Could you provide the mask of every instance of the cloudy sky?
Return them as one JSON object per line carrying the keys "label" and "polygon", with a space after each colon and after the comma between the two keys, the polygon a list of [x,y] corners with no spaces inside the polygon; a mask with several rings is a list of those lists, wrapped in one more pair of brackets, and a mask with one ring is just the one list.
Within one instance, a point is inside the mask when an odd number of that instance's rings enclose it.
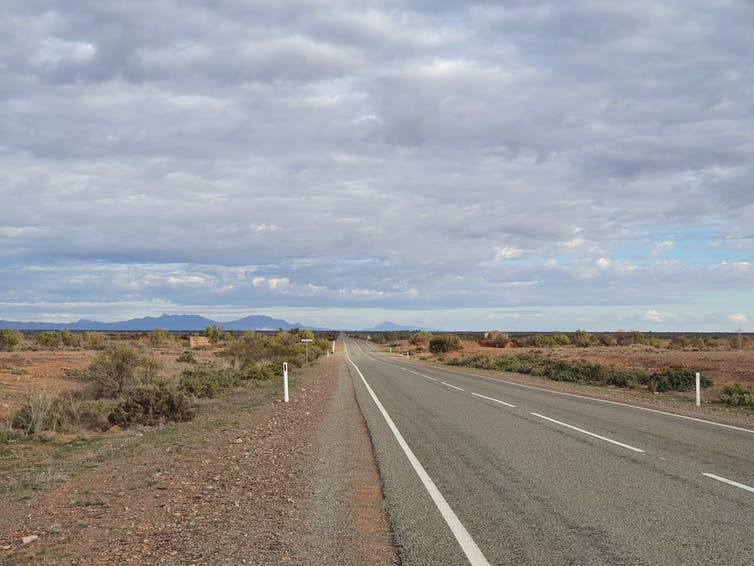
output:
{"label": "cloudy sky", "polygon": [[366,327],[384,320],[451,329],[754,330],[754,5],[748,0],[521,1],[385,0],[193,0],[63,1],[3,0],[0,14],[0,319],[73,321],[81,317],[112,320],[167,313],[194,313],[225,320],[261,313],[319,326]]}

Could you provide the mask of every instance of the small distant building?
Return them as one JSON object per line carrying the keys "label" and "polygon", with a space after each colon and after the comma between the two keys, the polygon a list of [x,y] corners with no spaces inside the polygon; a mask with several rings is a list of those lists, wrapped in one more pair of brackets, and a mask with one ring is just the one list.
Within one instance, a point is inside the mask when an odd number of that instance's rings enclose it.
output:
{"label": "small distant building", "polygon": [[202,347],[206,347],[210,345],[210,341],[208,337],[200,336],[189,336],[189,347],[193,349],[201,348]]}

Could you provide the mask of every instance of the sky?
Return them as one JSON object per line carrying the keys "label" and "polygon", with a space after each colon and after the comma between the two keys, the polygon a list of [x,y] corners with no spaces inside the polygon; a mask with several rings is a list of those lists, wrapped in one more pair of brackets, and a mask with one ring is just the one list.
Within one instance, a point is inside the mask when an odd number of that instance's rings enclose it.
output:
{"label": "sky", "polygon": [[748,0],[595,1],[309,0],[179,0],[78,1],[3,0],[0,10],[0,312],[0,319],[67,322],[87,318],[109,321],[164,314],[200,314],[222,321],[260,313],[315,326],[361,328],[385,321],[452,330],[535,330],[754,331],[754,5]]}

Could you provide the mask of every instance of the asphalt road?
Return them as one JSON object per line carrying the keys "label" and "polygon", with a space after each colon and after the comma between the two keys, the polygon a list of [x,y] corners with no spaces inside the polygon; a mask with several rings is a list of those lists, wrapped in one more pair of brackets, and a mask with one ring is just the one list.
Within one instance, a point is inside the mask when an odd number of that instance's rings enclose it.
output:
{"label": "asphalt road", "polygon": [[370,351],[363,343],[348,340],[349,365],[359,405],[367,421],[377,457],[392,525],[404,564],[613,564],[648,565],[697,564],[754,565],[754,431],[741,430],[630,407],[556,393],[400,360]]}

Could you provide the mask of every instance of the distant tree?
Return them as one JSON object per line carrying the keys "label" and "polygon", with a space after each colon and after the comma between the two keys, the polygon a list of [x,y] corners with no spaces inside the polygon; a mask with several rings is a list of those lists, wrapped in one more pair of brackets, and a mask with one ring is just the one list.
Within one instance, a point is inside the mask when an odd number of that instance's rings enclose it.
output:
{"label": "distant tree", "polygon": [[572,344],[578,347],[587,347],[591,346],[595,339],[593,335],[583,330],[579,329],[580,330],[575,331],[571,337]]}
{"label": "distant tree", "polygon": [[67,329],[62,329],[59,333],[61,343],[65,347],[70,348],[78,346],[80,343],[80,337],[76,334]]}
{"label": "distant tree", "polygon": [[216,344],[226,339],[227,335],[224,331],[222,325],[211,324],[206,327],[204,333],[209,339],[211,343]]}
{"label": "distant tree", "polygon": [[150,332],[148,336],[149,343],[153,346],[159,346],[167,343],[170,341],[170,337],[169,333],[165,330],[161,328],[157,327]]}
{"label": "distant tree", "polygon": [[0,331],[0,349],[8,351],[14,350],[21,342],[21,337],[20,333],[14,330],[10,329],[4,329]]}
{"label": "distant tree", "polygon": [[412,345],[419,347],[427,347],[432,337],[432,334],[426,331],[422,331],[412,335],[409,340]]}
{"label": "distant tree", "polygon": [[450,351],[463,349],[462,348],[461,342],[457,335],[445,334],[440,336],[436,336],[431,339],[429,343],[429,350],[433,353],[446,353]]}

